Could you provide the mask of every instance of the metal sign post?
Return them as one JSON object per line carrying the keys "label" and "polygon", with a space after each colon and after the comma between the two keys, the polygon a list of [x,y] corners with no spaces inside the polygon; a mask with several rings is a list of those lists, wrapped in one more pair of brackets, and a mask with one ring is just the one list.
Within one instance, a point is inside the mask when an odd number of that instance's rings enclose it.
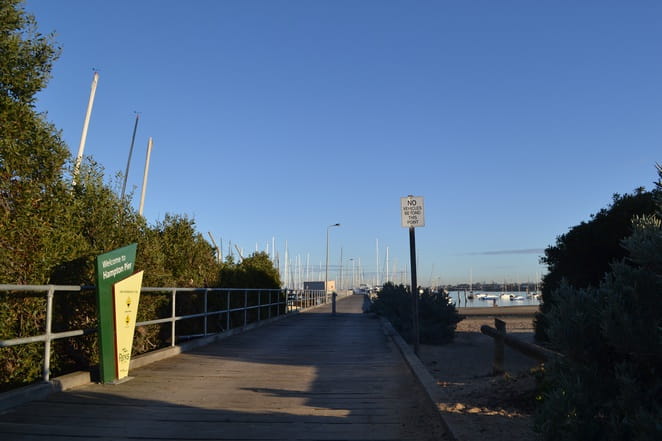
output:
{"label": "metal sign post", "polygon": [[413,303],[413,329],[414,351],[418,356],[419,350],[420,335],[419,326],[419,297],[417,281],[415,239],[415,227],[421,227],[425,225],[424,216],[424,206],[423,197],[410,195],[406,197],[401,197],[401,226],[409,228],[410,251],[411,273],[411,291]]}

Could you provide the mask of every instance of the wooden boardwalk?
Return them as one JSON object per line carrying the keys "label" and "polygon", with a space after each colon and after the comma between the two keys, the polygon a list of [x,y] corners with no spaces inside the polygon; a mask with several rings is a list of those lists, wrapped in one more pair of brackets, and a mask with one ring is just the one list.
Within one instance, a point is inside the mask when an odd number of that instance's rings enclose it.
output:
{"label": "wooden boardwalk", "polygon": [[228,339],[131,371],[132,380],[118,385],[94,384],[51,395],[45,400],[35,401],[0,415],[0,440],[11,440],[381,440],[422,440],[445,439],[438,414],[428,401],[396,348],[381,330],[379,320],[361,313],[362,296],[351,296],[338,301],[338,315],[332,316],[328,305]]}

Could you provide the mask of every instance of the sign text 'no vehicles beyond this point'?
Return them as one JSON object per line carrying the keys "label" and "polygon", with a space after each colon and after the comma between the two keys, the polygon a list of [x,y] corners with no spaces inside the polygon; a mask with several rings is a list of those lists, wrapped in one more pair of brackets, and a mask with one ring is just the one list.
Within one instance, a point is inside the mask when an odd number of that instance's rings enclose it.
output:
{"label": "sign text 'no vehicles beyond this point'", "polygon": [[406,197],[401,197],[401,223],[402,227],[412,228],[425,226],[424,213],[424,201],[422,196],[408,196]]}

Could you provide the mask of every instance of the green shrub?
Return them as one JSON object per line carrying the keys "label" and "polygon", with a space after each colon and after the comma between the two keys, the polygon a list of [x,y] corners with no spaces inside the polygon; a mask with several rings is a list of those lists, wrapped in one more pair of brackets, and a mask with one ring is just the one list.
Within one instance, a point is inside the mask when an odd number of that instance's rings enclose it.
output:
{"label": "green shrub", "polygon": [[[545,390],[536,418],[536,425],[545,440],[597,440],[662,440],[662,231],[660,217],[643,216],[633,219],[633,234],[622,243],[629,256],[615,264],[597,288],[578,289],[564,283],[554,292],[555,300],[547,315],[549,340],[566,356],[547,364],[545,377]],[[662,203],[658,202],[658,215],[662,213]],[[662,181],[662,168],[660,172],[659,190]]]}
{"label": "green shrub", "polygon": [[[447,343],[454,338],[456,325],[462,319],[454,305],[450,303],[448,295],[443,292],[435,292],[425,289],[419,298],[419,328],[420,342],[426,344],[436,344]],[[413,299],[408,289],[403,285],[396,285],[388,283],[382,287],[373,303],[373,310],[388,319],[401,336],[408,341],[413,341],[413,325],[412,321]]]}
{"label": "green shrub", "polygon": [[[35,110],[36,94],[46,86],[52,67],[60,52],[51,35],[45,36],[37,32],[36,19],[24,10],[21,0],[0,1],[0,115],[0,282],[4,284],[42,284],[93,285],[96,256],[131,243],[137,243],[136,268],[145,271],[143,286],[220,287],[222,277],[227,278],[225,286],[241,283],[241,287],[280,288],[278,274],[266,255],[254,255],[238,265],[217,263],[213,249],[195,229],[195,222],[186,216],[166,214],[164,220],[151,228],[131,204],[131,197],[120,198],[104,180],[103,169],[88,156],[76,172],[76,184],[72,185],[73,167],[69,151],[58,130]],[[45,293],[4,293],[0,294],[0,340],[43,334],[45,327]],[[0,349],[0,390],[33,382],[41,377],[43,361],[43,343]],[[53,331],[96,328],[96,299],[92,291],[56,294],[54,298]],[[92,335],[58,340],[53,346],[51,372],[56,375],[79,369],[87,369],[98,362],[97,339]],[[169,324],[137,328],[133,354],[161,347],[170,342]],[[170,294],[143,295],[138,312],[138,322],[169,316],[171,308]],[[179,311],[190,311],[201,303],[199,294],[179,298]],[[200,329],[199,322],[188,321],[182,328]]]}
{"label": "green shrub", "polygon": [[622,195],[615,194],[609,207],[601,210],[587,221],[573,227],[566,233],[557,237],[556,244],[545,249],[545,255],[540,261],[548,266],[548,273],[543,277],[542,292],[542,303],[534,321],[537,341],[547,342],[547,315],[556,302],[555,292],[561,285],[564,280],[573,287],[580,289],[598,286],[613,263],[622,260],[627,252],[621,245],[622,240],[632,234],[632,217],[639,215],[649,215],[655,212],[655,191],[649,192],[640,187],[631,194]]}

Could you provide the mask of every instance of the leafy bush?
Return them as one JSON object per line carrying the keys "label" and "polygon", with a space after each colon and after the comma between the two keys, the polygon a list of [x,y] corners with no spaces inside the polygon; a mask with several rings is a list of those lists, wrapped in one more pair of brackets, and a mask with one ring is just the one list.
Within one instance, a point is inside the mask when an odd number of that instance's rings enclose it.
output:
{"label": "leafy bush", "polygon": [[535,320],[536,340],[543,342],[548,341],[547,330],[547,314],[556,303],[555,291],[560,288],[563,280],[572,286],[579,289],[597,287],[608,271],[611,264],[625,258],[626,252],[620,242],[632,233],[632,217],[639,215],[649,215],[655,213],[655,191],[648,192],[641,188],[630,194],[622,195],[615,194],[609,207],[591,216],[590,221],[581,223],[556,239],[556,244],[547,248],[541,262],[547,265],[548,273],[543,277],[542,294],[542,304]]}
{"label": "leafy bush", "polygon": [[235,263],[232,257],[228,257],[221,270],[221,286],[228,288],[244,288],[249,287],[253,288],[274,289],[279,289],[281,285],[278,271],[273,265],[268,255],[263,252],[257,252],[246,258],[242,259],[240,263]]}
{"label": "leafy bush", "polygon": [[[138,243],[136,267],[145,271],[143,286],[221,286],[221,277],[227,277],[227,283],[243,283],[245,287],[279,287],[278,273],[264,256],[256,256],[239,265],[217,263],[213,249],[195,229],[195,222],[185,216],[167,214],[162,222],[150,227],[131,205],[131,196],[121,199],[104,180],[103,169],[88,156],[76,172],[76,185],[72,184],[73,169],[70,154],[57,129],[35,110],[36,94],[45,87],[60,51],[51,35],[42,35],[37,31],[35,18],[24,10],[21,0],[0,1],[0,282],[12,284],[50,284],[93,285],[96,256],[131,243]],[[45,294],[1,292],[0,297],[0,340],[42,334],[45,328]],[[0,349],[0,390],[32,382],[40,378],[43,353],[43,343]],[[54,298],[53,330],[88,329],[97,326],[95,295],[88,291],[79,293],[57,293]],[[94,335],[56,341],[50,368],[54,375],[91,366],[98,362],[97,343]],[[162,346],[170,339],[168,326],[150,326],[137,329],[134,347],[136,354]],[[169,295],[151,294],[142,297],[138,313],[138,321],[165,317],[171,307]],[[186,309],[200,302],[200,295],[183,298],[178,307]]]}
{"label": "leafy bush", "polygon": [[[427,344],[440,344],[450,342],[454,337],[456,325],[462,319],[454,305],[450,303],[448,295],[443,292],[436,292],[426,289],[419,297],[419,328],[420,342]],[[373,310],[388,319],[399,333],[408,341],[413,341],[413,324],[412,320],[413,300],[409,290],[403,285],[396,285],[387,282],[382,288],[373,304]]]}
{"label": "leafy bush", "polygon": [[[632,223],[633,234],[622,242],[628,257],[612,265],[611,270],[597,288],[577,289],[564,282],[553,294],[556,300],[547,314],[548,334],[551,343],[566,356],[547,365],[545,378],[546,389],[535,423],[545,440],[662,440],[662,266],[662,201],[658,201],[658,218],[652,215],[635,217]],[[658,168],[661,180],[657,183],[658,191],[662,183],[662,169]]]}

